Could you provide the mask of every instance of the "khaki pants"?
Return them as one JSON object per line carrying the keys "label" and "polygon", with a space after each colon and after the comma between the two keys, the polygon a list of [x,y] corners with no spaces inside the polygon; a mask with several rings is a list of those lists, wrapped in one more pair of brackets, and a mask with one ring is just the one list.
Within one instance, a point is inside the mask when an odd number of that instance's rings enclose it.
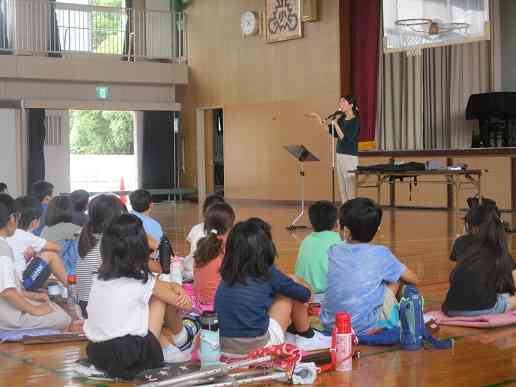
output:
{"label": "khaki pants", "polygon": [[340,191],[341,195],[341,200],[343,204],[348,200],[352,199],[356,197],[356,178],[354,174],[351,174],[347,171],[356,170],[358,163],[358,156],[337,153],[336,162],[337,172]]}

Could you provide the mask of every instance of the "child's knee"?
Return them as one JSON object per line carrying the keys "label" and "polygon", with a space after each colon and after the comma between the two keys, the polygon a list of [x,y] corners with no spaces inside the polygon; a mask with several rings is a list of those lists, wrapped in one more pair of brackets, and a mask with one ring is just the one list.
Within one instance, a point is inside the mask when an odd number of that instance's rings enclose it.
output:
{"label": "child's knee", "polygon": [[39,254],[39,257],[46,261],[47,263],[51,263],[55,261],[60,259],[59,255],[57,253],[49,251],[46,251]]}

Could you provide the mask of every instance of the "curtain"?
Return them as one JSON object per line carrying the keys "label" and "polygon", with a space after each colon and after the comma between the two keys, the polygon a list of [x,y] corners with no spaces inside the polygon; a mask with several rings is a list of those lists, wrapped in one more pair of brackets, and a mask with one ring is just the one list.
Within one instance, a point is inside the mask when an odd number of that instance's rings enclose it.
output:
{"label": "curtain", "polygon": [[[8,25],[7,0],[0,0],[0,50],[9,48],[8,29]],[[0,54],[3,53],[5,52],[0,52]]]}
{"label": "curtain", "polygon": [[56,0],[49,0],[49,20],[48,24],[49,26],[48,43],[49,57],[61,57],[61,49],[58,23],[56,11]]}
{"label": "curtain", "polygon": [[44,146],[46,134],[45,121],[45,109],[27,109],[27,114],[28,122],[27,126],[28,144],[28,162],[27,185],[30,188],[34,182],[45,179],[45,167]]}
{"label": "curtain", "polygon": [[[134,21],[134,17],[133,0],[125,0],[125,4],[127,20],[126,22],[125,33],[123,52],[124,56],[121,59],[127,61],[129,56],[134,58],[134,46],[129,45],[130,38],[130,34],[133,28],[132,28]],[[131,48],[131,53],[129,51],[130,46]]]}
{"label": "curtain", "polygon": [[145,111],[143,114],[143,127],[142,172],[142,182],[143,188],[149,189],[168,188],[175,188],[176,176],[176,136],[174,132],[174,119],[173,112],[159,111]]}
{"label": "curtain", "polygon": [[422,56],[407,57],[405,53],[393,54],[383,54],[382,40],[380,40],[380,61],[377,128],[376,132],[377,142],[380,149],[403,149],[470,148],[472,144],[472,134],[478,122],[465,120],[465,110],[470,95],[501,89],[501,57],[499,0],[492,0],[490,4],[491,24],[491,40],[422,50]]}
{"label": "curtain", "polygon": [[380,26],[380,16],[381,0],[371,0],[366,2],[362,2],[353,1],[351,8],[351,27],[352,31],[351,40],[351,66],[352,90],[360,108],[360,141],[374,141],[375,137],[376,109],[377,99],[379,63],[377,59],[379,54],[379,48],[378,41]]}

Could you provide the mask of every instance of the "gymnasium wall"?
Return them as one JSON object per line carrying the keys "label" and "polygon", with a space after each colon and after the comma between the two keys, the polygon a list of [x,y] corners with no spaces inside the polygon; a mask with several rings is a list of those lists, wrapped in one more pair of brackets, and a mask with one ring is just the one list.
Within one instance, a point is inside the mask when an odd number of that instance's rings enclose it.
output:
{"label": "gymnasium wall", "polygon": [[512,0],[500,0],[501,12],[502,51],[502,85],[503,91],[516,92],[516,10],[516,1]]}
{"label": "gymnasium wall", "polygon": [[[188,8],[188,41],[190,76],[188,85],[177,89],[177,98],[183,105],[183,126],[185,133],[186,175],[182,182],[188,186],[196,186],[196,134],[195,109],[202,107],[224,107],[225,194],[230,199],[297,200],[299,195],[297,168],[296,161],[281,147],[288,144],[304,144],[322,160],[306,166],[307,199],[312,200],[330,197],[330,139],[312,118],[304,117],[307,112],[315,111],[326,114],[334,111],[340,93],[339,28],[339,0],[319,0],[319,22],[303,23],[304,38],[267,45],[262,36],[243,38],[240,28],[240,16],[245,10],[262,11],[264,0],[195,0]],[[345,84],[349,84],[349,71],[345,70]]]}

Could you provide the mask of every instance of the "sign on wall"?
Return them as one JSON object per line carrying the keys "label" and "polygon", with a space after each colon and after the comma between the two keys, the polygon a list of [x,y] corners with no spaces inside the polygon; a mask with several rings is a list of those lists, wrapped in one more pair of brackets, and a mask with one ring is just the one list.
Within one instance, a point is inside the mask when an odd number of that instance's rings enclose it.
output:
{"label": "sign on wall", "polygon": [[265,15],[266,30],[265,39],[269,43],[294,39],[302,37],[301,0],[266,0]]}

